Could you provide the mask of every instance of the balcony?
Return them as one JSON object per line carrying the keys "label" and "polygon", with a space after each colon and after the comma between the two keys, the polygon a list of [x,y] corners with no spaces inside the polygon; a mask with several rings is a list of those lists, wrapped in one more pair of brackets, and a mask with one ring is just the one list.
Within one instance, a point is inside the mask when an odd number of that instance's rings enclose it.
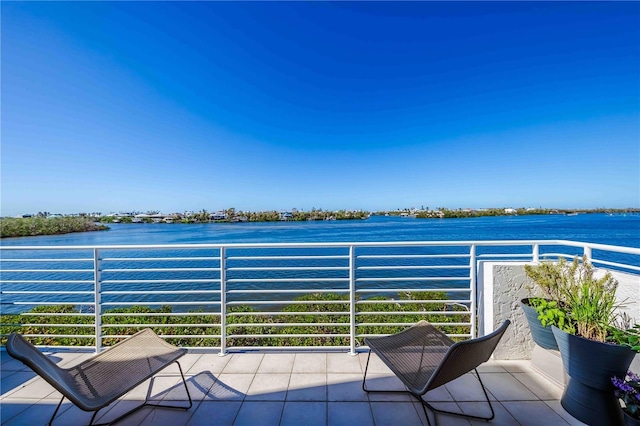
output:
{"label": "balcony", "polygon": [[[480,369],[497,413],[492,425],[580,424],[559,406],[564,379],[558,355],[534,348],[517,302],[526,295],[523,263],[586,254],[596,266],[611,269],[620,282],[619,297],[625,300],[625,310],[636,317],[640,305],[638,287],[640,249],[561,241],[465,241],[457,242],[131,246],[80,247],[1,247],[2,313],[12,320],[3,320],[3,333],[28,326],[30,340],[41,339],[42,348],[57,364],[73,365],[140,327],[151,326],[165,338],[191,348],[182,363],[195,405],[188,412],[145,408],[120,424],[233,424],[237,425],[320,424],[426,424],[422,410],[409,396],[366,394],[360,389],[367,347],[361,346],[363,337],[383,334],[410,324],[417,317],[438,316],[437,324],[457,339],[483,335],[506,318],[514,321],[492,360]],[[1,424],[46,424],[60,397],[47,383],[2,351]],[[435,405],[448,410],[481,410],[482,392],[465,376],[428,395]],[[153,382],[152,397],[161,400],[184,399],[177,370],[169,368]],[[146,397],[144,383],[100,415],[103,422]],[[66,403],[54,425],[88,423],[89,415]],[[396,388],[402,386],[380,361],[373,363],[374,385]],[[34,306],[73,307],[67,312],[32,312]],[[466,419],[439,415],[440,424],[470,424]],[[151,308],[133,315],[122,310],[141,305]],[[308,315],[321,315],[322,323],[303,320]],[[157,309],[170,304],[171,312]]]}
{"label": "balcony", "polygon": [[[128,425],[318,425],[360,424],[365,425],[426,425],[421,407],[406,395],[365,394],[361,388],[365,354],[354,356],[344,353],[319,351],[297,352],[256,352],[234,353],[220,358],[217,354],[191,352],[184,357],[182,363],[194,405],[189,411],[146,408],[117,424]],[[543,377],[526,361],[503,361],[493,360],[482,367],[481,374],[494,402],[496,417],[490,425],[546,424],[553,425],[580,424],[560,407],[561,388]],[[59,400],[59,393],[25,367],[2,352],[2,383],[1,417],[3,425],[46,424]],[[475,404],[462,401],[480,401],[483,396],[474,378],[464,376],[428,397],[443,409],[476,409]],[[153,399],[186,399],[177,370],[170,367],[156,379],[153,388]],[[107,421],[144,400],[147,387],[144,383],[107,410],[97,421]],[[91,416],[66,402],[54,425],[87,424]],[[373,363],[374,383],[399,388],[400,384],[381,362]],[[61,364],[72,365],[91,355],[85,352],[71,351],[50,351],[50,358]],[[469,425],[467,419],[439,415],[439,425]]]}

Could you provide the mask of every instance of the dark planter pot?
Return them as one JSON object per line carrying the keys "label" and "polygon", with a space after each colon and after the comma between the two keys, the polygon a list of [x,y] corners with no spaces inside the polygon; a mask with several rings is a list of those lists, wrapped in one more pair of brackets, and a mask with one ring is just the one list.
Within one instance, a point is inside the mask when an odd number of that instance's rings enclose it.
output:
{"label": "dark planter pot", "polygon": [[624,417],[625,426],[640,426],[640,419],[636,419],[626,412],[623,411]]}
{"label": "dark planter pot", "polygon": [[532,338],[536,344],[545,349],[558,350],[558,347],[554,336],[550,326],[543,327],[538,317],[538,314],[535,308],[529,305],[529,299],[527,298],[521,300],[521,306],[523,310],[529,326]]}
{"label": "dark planter pot", "polygon": [[560,403],[566,411],[577,419],[589,425],[624,425],[623,412],[617,399],[614,395],[614,388],[611,380],[613,376],[624,377],[636,353],[626,346],[593,341],[564,332],[556,327],[552,327],[562,357],[564,368],[569,378]]}

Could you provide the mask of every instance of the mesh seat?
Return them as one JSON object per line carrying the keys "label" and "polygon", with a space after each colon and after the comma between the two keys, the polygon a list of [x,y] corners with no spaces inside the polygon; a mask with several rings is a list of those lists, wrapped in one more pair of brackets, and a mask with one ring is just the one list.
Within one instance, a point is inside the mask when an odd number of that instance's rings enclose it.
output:
{"label": "mesh seat", "polygon": [[65,397],[84,411],[93,411],[92,424],[98,411],[159,372],[175,361],[178,366],[189,400],[189,407],[153,404],[147,401],[109,423],[113,423],[145,406],[152,406],[189,409],[192,403],[178,359],[186,354],[187,350],[173,346],[159,337],[150,329],[144,329],[86,361],[67,369],[59,367],[44,355],[21,335],[13,333],[9,336],[6,347],[9,354],[27,365],[63,395],[49,423],[51,425],[60,406]]}
{"label": "mesh seat", "polygon": [[367,392],[399,392],[372,390],[366,388],[366,376],[372,351],[378,356],[404,384],[408,392],[415,396],[422,403],[428,423],[430,423],[425,406],[436,412],[459,415],[463,414],[436,409],[421,398],[427,392],[451,381],[471,371],[475,371],[491,411],[491,417],[463,415],[467,417],[491,420],[494,416],[494,411],[476,368],[489,359],[511,321],[507,320],[499,328],[489,335],[479,338],[455,343],[444,334],[426,321],[421,321],[405,330],[390,336],[366,338],[365,342],[370,348],[363,380],[363,389]]}

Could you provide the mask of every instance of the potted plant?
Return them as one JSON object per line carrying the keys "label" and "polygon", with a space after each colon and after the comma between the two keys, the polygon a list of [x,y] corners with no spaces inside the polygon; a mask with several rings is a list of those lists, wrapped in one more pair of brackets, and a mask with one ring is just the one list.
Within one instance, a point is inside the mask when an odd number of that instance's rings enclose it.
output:
{"label": "potted plant", "polygon": [[622,405],[626,426],[640,426],[640,377],[629,370],[624,378],[614,377],[611,379],[615,389],[614,393]]}
{"label": "potted plant", "polygon": [[552,325],[553,333],[556,339],[566,373],[570,377],[560,402],[565,410],[582,422],[592,425],[608,424],[613,425],[623,424],[622,411],[612,391],[611,376],[621,377],[625,374],[635,354],[631,346],[624,340],[625,332],[615,333],[618,328],[614,326],[618,318],[615,294],[618,284],[609,271],[598,278],[595,269],[585,256],[581,260],[575,258],[569,269],[575,274],[568,280],[562,290],[566,304],[563,308],[572,326],[561,329]]}
{"label": "potted plant", "polygon": [[567,287],[573,283],[577,267],[576,263],[568,264],[564,258],[560,258],[557,262],[542,262],[536,265],[525,265],[524,269],[527,276],[536,283],[536,289],[528,288],[532,293],[538,290],[544,295],[540,297],[534,296],[521,300],[521,306],[528,322],[532,337],[535,343],[544,349],[559,350],[550,326],[557,327],[571,332],[573,325],[567,315]]}

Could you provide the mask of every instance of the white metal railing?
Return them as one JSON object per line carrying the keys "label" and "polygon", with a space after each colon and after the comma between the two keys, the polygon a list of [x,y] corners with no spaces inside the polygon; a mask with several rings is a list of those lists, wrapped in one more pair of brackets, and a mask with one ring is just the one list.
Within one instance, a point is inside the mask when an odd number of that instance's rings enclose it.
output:
{"label": "white metal railing", "polygon": [[[224,355],[229,349],[268,348],[277,337],[281,342],[308,339],[304,345],[290,346],[298,349],[315,345],[330,348],[348,349],[353,355],[364,337],[378,335],[382,327],[402,326],[415,322],[416,318],[430,317],[435,324],[446,328],[452,337],[467,338],[477,336],[477,323],[483,320],[477,310],[477,261],[482,260],[511,260],[528,261],[585,255],[597,266],[622,270],[634,274],[640,273],[640,249],[560,240],[480,241],[234,244],[84,246],[0,246],[0,279],[2,336],[17,328],[33,338],[59,338],[92,340],[96,351],[101,351],[105,339],[121,338],[128,328],[155,327],[165,337],[196,343],[209,342]],[[311,314],[320,320],[308,323]],[[134,323],[128,323],[131,317],[138,317]]]}

